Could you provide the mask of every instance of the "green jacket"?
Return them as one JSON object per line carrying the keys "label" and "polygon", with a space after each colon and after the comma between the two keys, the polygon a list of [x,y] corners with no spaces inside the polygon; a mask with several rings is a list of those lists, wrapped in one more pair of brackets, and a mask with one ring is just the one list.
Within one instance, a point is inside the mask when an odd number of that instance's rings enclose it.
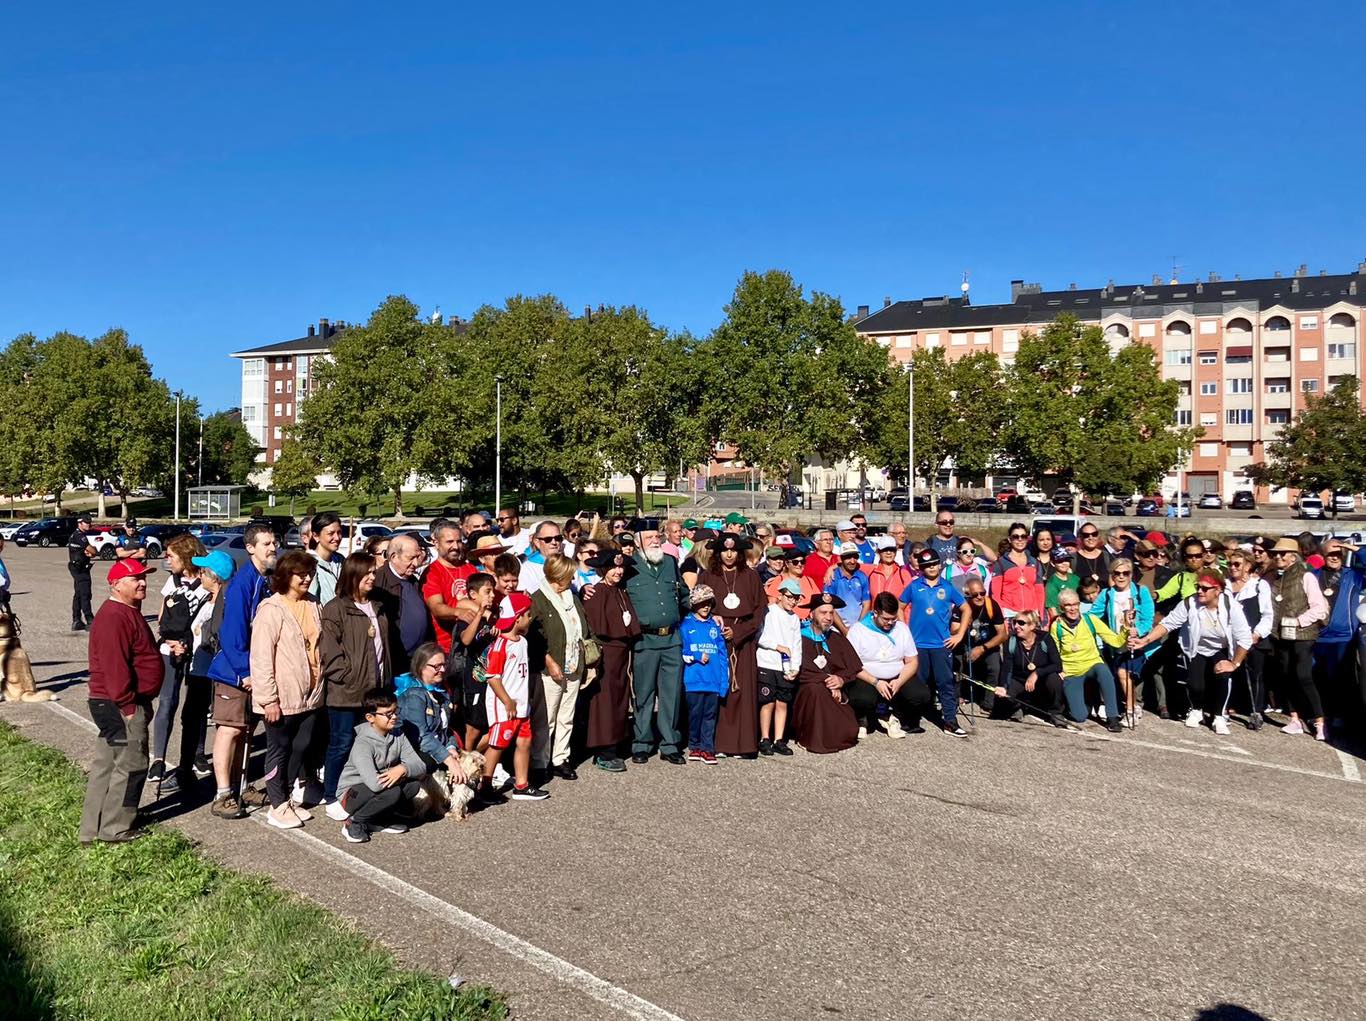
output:
{"label": "green jacket", "polygon": [[[677,563],[672,556],[666,554],[658,565],[651,565],[644,557],[642,551],[637,550],[632,560],[636,571],[625,579],[624,586],[634,608],[643,632],[641,644],[646,647],[660,647],[678,644],[677,627],[687,611],[690,590],[681,577]],[[671,630],[668,635],[651,634],[665,628]]]}

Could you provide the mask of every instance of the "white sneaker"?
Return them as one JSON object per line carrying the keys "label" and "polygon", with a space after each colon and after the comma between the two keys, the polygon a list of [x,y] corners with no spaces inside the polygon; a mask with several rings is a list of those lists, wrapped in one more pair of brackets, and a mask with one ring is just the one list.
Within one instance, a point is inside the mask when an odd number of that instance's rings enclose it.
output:
{"label": "white sneaker", "polygon": [[1230,732],[1227,718],[1224,716],[1216,716],[1213,720],[1213,730],[1217,735],[1228,736]]}
{"label": "white sneaker", "polygon": [[903,729],[899,720],[890,717],[887,721],[887,736],[892,739],[897,740],[903,739],[907,737],[906,733]]}
{"label": "white sneaker", "polygon": [[1102,705],[1097,708],[1097,717],[1102,722],[1107,722],[1108,717],[1106,707]]}
{"label": "white sneaker", "polygon": [[500,762],[495,768],[492,779],[493,785],[495,789],[500,789],[513,784],[513,777],[504,768]]}
{"label": "white sneaker", "polygon": [[857,736],[860,741],[867,739],[868,735],[867,727],[859,726]]}
{"label": "white sneaker", "polygon": [[1198,728],[1202,723],[1204,714],[1202,710],[1196,709],[1192,709],[1188,714],[1185,721],[1185,725],[1189,728]]}
{"label": "white sneaker", "polygon": [[1136,721],[1127,714],[1123,714],[1121,717],[1121,723],[1124,728],[1132,729]]}
{"label": "white sneaker", "polygon": [[290,801],[296,804],[302,804],[305,790],[302,780],[296,780],[293,786],[290,797]]}
{"label": "white sneaker", "polygon": [[342,805],[340,798],[336,798],[326,804],[325,813],[329,819],[336,821],[345,821],[349,816],[347,812]]}

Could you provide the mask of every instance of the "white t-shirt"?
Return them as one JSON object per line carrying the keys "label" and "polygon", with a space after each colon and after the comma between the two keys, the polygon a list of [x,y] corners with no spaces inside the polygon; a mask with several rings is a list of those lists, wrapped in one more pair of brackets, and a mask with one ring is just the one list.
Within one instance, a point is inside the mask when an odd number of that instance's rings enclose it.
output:
{"label": "white t-shirt", "polygon": [[381,635],[376,612],[373,602],[368,601],[363,603],[357,601],[356,606],[369,618],[378,671],[378,676],[383,676],[383,639]]}
{"label": "white t-shirt", "polygon": [[511,536],[500,536],[501,543],[510,548],[510,552],[519,557],[524,557],[529,547],[531,535],[529,529],[522,528]]}
{"label": "white t-shirt", "polygon": [[890,632],[883,632],[874,626],[859,621],[849,628],[848,639],[860,658],[864,668],[878,680],[890,680],[899,676],[903,668],[905,659],[918,655],[917,647],[906,624],[898,619]]}
{"label": "white t-shirt", "polygon": [[776,604],[772,604],[768,607],[758,640],[757,665],[760,669],[783,672],[782,656],[775,648],[780,645],[791,651],[787,671],[795,673],[801,666],[801,620],[795,613],[786,611]]}
{"label": "white t-shirt", "polygon": [[[529,672],[528,645],[524,637],[514,639],[500,635],[490,646],[487,655],[487,673],[499,675],[505,692],[516,702],[516,718],[521,719],[529,718]],[[491,685],[486,685],[485,701],[487,721],[491,725],[510,719],[506,709],[495,693]]]}

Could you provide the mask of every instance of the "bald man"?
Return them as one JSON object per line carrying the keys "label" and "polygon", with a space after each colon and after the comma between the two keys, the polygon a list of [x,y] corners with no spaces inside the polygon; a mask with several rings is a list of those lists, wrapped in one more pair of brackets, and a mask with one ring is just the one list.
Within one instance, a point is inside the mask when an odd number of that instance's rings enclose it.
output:
{"label": "bald man", "polygon": [[386,614],[390,631],[389,654],[395,677],[408,671],[412,655],[421,644],[432,639],[431,617],[424,599],[419,571],[426,558],[419,543],[411,535],[400,534],[391,538],[385,566],[377,571],[372,597],[377,600]]}

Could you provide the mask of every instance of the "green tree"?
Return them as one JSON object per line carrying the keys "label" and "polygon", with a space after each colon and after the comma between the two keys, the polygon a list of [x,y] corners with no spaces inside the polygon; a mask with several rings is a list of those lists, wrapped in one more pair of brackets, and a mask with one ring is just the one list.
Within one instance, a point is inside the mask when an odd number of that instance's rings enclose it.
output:
{"label": "green tree", "polygon": [[280,452],[271,468],[270,489],[278,497],[289,498],[290,515],[293,517],[295,500],[308,495],[316,486],[321,467],[318,461],[298,439],[291,436],[283,441]]}
{"label": "green tree", "polygon": [[1250,467],[1247,474],[1256,484],[1279,488],[1291,487],[1312,493],[1344,491],[1355,493],[1366,489],[1366,464],[1361,456],[1366,444],[1366,417],[1360,407],[1358,377],[1348,375],[1322,397],[1309,396],[1305,407],[1280,432],[1276,439],[1265,445],[1266,460]]}
{"label": "green tree", "polygon": [[[206,484],[217,483],[237,485],[247,485],[250,476],[258,467],[257,456],[260,450],[243,424],[238,409],[213,413],[203,419],[202,442],[202,477]],[[188,477],[197,483],[200,473],[199,434],[195,417],[190,416],[190,404],[182,408],[182,449],[191,452],[186,461]]]}
{"label": "green tree", "polygon": [[419,486],[444,479],[448,466],[447,445],[463,423],[456,413],[457,406],[441,400],[451,395],[442,385],[449,379],[449,367],[442,361],[445,327],[420,321],[417,307],[404,296],[389,296],[362,327],[348,329],[338,336],[329,358],[318,365],[318,390],[300,405],[301,419],[298,437],[350,492],[393,494],[395,515],[403,515],[402,491],[410,476],[416,476]]}
{"label": "green tree", "polygon": [[1015,363],[1006,376],[1007,419],[1002,433],[1004,453],[1025,476],[1038,483],[1049,473],[1061,483],[1078,486],[1093,494],[1151,490],[1165,473],[1185,459],[1200,431],[1173,427],[1180,390],[1177,380],[1163,380],[1152,349],[1142,344],[1129,345],[1112,354],[1099,326],[1085,326],[1074,317],[1065,313],[1046,326],[1040,335],[1023,335]]}
{"label": "green tree", "polygon": [[892,378],[886,351],[859,338],[837,299],[814,291],[808,299],[788,273],[774,270],[763,273],[745,272],[725,309],[726,317],[693,357],[706,384],[701,416],[709,439],[735,443],[746,462],[785,482],[809,458],[817,455],[828,463],[851,456],[872,456],[878,448],[879,423],[877,413]]}
{"label": "green tree", "polygon": [[41,455],[42,420],[34,409],[37,399],[34,377],[38,357],[36,337],[30,333],[16,338],[0,352],[0,494],[8,496],[12,504],[14,498],[34,486],[42,470],[39,462]]}

